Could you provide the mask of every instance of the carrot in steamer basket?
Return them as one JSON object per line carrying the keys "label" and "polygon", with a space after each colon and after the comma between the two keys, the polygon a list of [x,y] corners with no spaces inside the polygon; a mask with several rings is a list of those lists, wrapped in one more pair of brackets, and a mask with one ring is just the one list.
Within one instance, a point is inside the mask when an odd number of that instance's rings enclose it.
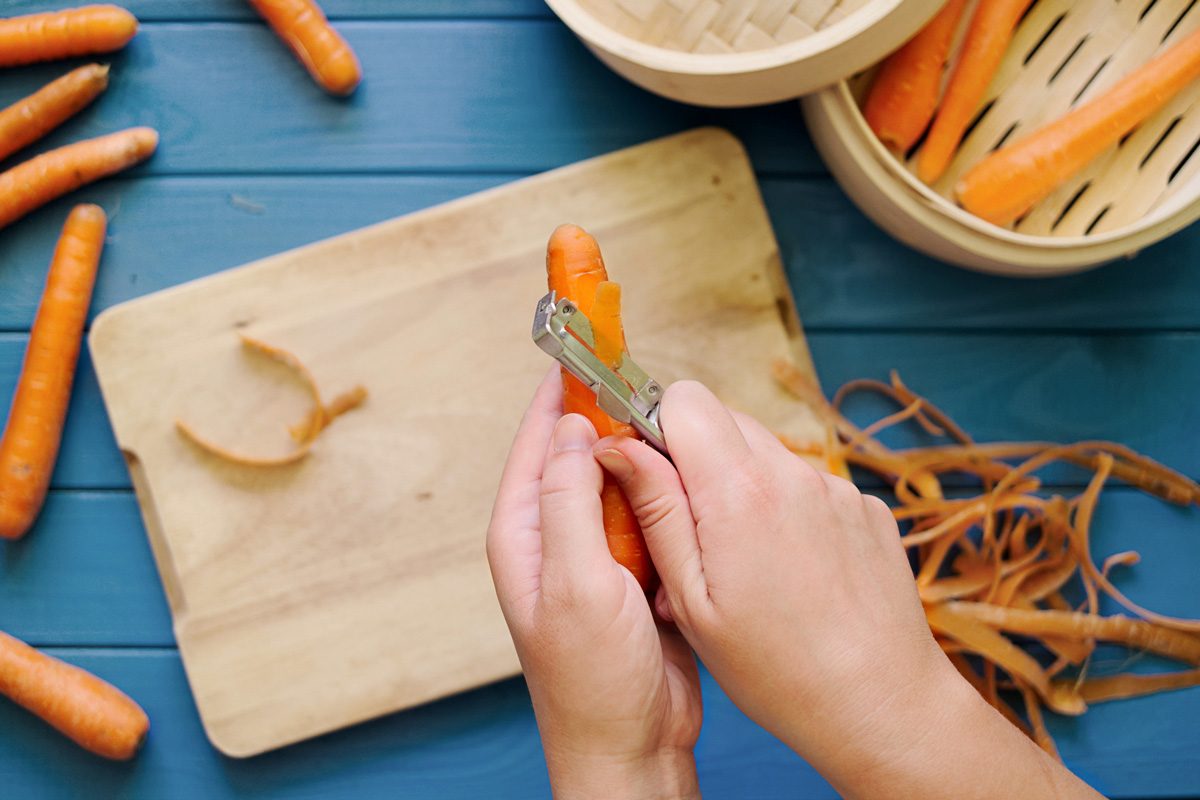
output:
{"label": "carrot in steamer basket", "polygon": [[1198,28],[1162,54],[1134,71],[1107,91],[1026,137],[991,154],[965,174],[956,187],[956,194],[963,207],[975,215],[998,225],[1006,225],[1014,221],[1162,107],[1180,91],[1200,76],[1200,32]]}
{"label": "carrot in steamer basket", "polygon": [[86,318],[106,230],[106,214],[96,205],[81,205],[73,209],[66,222],[52,260],[43,297],[31,333],[22,370],[0,446],[0,538],[18,539],[29,530],[41,509],[58,452]]}
{"label": "carrot in steamer basket", "polygon": [[886,59],[874,80],[864,106],[864,116],[868,124],[884,145],[903,154],[913,147],[927,127],[936,110],[943,72],[958,25],[966,6],[966,0],[950,0],[934,18],[906,44]]}
{"label": "carrot in steamer basket", "polygon": [[[610,367],[617,367],[625,349],[620,314],[620,285],[608,281],[602,256],[595,240],[578,226],[562,225],[554,231],[547,246],[547,270],[549,287],[558,297],[571,300],[592,322],[597,344],[596,355]],[[654,572],[641,530],[627,499],[613,480],[606,472],[601,495],[605,533],[610,551],[617,562],[629,569],[644,590],[654,582]],[[577,413],[587,417],[601,437],[609,435],[637,436],[631,426],[616,422],[598,407],[595,392],[564,370],[564,413]]]}
{"label": "carrot in steamer basket", "polygon": [[124,9],[113,5],[91,5],[78,8],[0,19],[0,68],[117,50],[124,46],[137,33],[138,25],[136,17]]}
{"label": "carrot in steamer basket", "polygon": [[349,95],[361,81],[361,67],[352,49],[328,22],[319,5],[313,0],[248,0],[304,65],[316,82],[327,91],[336,95]]}
{"label": "carrot in steamer basket", "polygon": [[149,719],[141,707],[118,689],[84,670],[40,652],[7,634],[0,633],[0,693],[39,717],[85,749],[110,759],[127,760],[135,754],[148,733]]}
{"label": "carrot in steamer basket", "polygon": [[54,199],[87,184],[130,167],[148,158],[157,148],[158,134],[152,128],[140,127],[78,142],[41,154],[0,174],[0,229]]}
{"label": "carrot in steamer basket", "polygon": [[981,0],[970,21],[958,60],[953,70],[939,109],[918,157],[917,174],[924,183],[933,183],[942,175],[952,159],[970,122],[979,109],[980,103],[1010,43],[1017,24],[1033,0]]}
{"label": "carrot in steamer basket", "polygon": [[39,139],[90,104],[107,87],[109,67],[98,64],[90,64],[76,69],[53,81],[37,91],[0,111],[0,160],[5,158]]}

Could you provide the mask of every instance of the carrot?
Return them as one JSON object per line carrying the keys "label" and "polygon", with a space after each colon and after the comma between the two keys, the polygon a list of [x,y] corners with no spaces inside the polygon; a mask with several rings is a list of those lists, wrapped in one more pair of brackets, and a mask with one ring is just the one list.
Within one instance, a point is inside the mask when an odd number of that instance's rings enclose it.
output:
{"label": "carrot", "polygon": [[981,0],[970,21],[958,61],[952,72],[941,105],[918,157],[917,174],[926,183],[934,183],[947,168],[1007,49],[1017,24],[1033,0]]}
{"label": "carrot", "polygon": [[29,96],[0,111],[0,160],[36,141],[90,104],[107,87],[109,67],[97,64],[90,64],[76,69],[53,81]]}
{"label": "carrot", "polygon": [[966,7],[966,0],[950,0],[932,20],[908,42],[885,60],[875,78],[863,108],[864,117],[872,130],[885,146],[901,154],[911,149],[929,125],[937,106],[942,76],[959,23]]}
{"label": "carrot", "polygon": [[[1179,672],[1156,674],[1121,674],[1091,679],[1083,682],[1078,688],[1078,693],[1086,702],[1091,703],[1142,696],[1147,694],[1192,687],[1200,685],[1200,668]],[[1064,682],[1055,682],[1055,689]]]}
{"label": "carrot", "polygon": [[1182,39],[1167,51],[1131,73],[1107,91],[1026,137],[991,154],[965,174],[956,187],[957,198],[966,210],[996,225],[1008,225],[1021,216],[1158,110],[1190,83],[1200,77],[1200,33],[1199,29]]}
{"label": "carrot", "polygon": [[140,127],[78,142],[41,154],[0,174],[0,228],[4,227],[54,199],[87,184],[125,169],[147,159],[155,151],[158,141],[158,133],[150,128]]}
{"label": "carrot", "polygon": [[[560,298],[569,299],[591,320],[597,343],[596,355],[610,367],[617,367],[626,349],[620,314],[620,285],[608,281],[603,259],[596,241],[582,229],[573,225],[561,225],[554,231],[547,246],[547,271],[549,288]],[[640,527],[626,497],[606,472],[601,495],[605,532],[610,551],[615,560],[630,571],[643,589],[650,590],[656,577]],[[632,427],[615,421],[598,407],[595,394],[590,388],[564,370],[564,413],[578,413],[589,419],[601,437],[610,435],[637,436]]]}
{"label": "carrot", "polygon": [[37,716],[82,747],[96,754],[115,760],[128,760],[137,752],[149,731],[149,719],[141,707],[117,688],[82,669],[45,654],[6,634],[0,632],[0,693]]}
{"label": "carrot", "polygon": [[122,8],[112,5],[90,5],[78,8],[0,19],[0,68],[119,50],[135,36],[139,23],[134,15]]}
{"label": "carrot", "polygon": [[104,211],[95,205],[81,205],[72,210],[66,222],[52,260],[43,297],[34,322],[21,373],[0,447],[0,538],[19,539],[30,529],[42,506],[56,459],[68,406],[83,331],[100,258],[107,222]]}
{"label": "carrot", "polygon": [[248,0],[304,65],[318,85],[334,95],[350,95],[361,81],[361,67],[353,50],[328,22],[319,5],[313,0]]}

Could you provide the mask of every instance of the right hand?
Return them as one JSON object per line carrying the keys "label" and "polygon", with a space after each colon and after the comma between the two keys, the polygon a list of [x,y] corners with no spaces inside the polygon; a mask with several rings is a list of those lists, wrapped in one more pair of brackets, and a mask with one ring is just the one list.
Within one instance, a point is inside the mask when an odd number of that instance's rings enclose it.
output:
{"label": "right hand", "polygon": [[881,736],[880,719],[898,719],[892,708],[943,704],[950,695],[932,696],[951,682],[966,686],[940,651],[928,628],[893,516],[881,499],[862,495],[850,481],[821,473],[787,450],[768,430],[751,418],[728,411],[702,384],[682,381],[667,388],[660,413],[673,464],[645,444],[631,439],[605,438],[592,451],[625,490],[637,514],[663,583],[655,602],[660,615],[674,620],[728,695],[748,715],[797,750],[836,784],[841,763],[896,756],[922,731],[910,731],[897,742]]}

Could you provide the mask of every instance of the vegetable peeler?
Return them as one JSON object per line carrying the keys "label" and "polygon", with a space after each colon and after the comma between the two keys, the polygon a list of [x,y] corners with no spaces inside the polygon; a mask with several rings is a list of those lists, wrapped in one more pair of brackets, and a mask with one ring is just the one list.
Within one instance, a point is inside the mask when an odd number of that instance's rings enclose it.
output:
{"label": "vegetable peeler", "polygon": [[658,419],[663,386],[648,376],[626,353],[615,371],[595,356],[596,340],[590,320],[567,298],[558,299],[553,291],[538,300],[532,331],[533,341],[545,352],[557,360],[565,369],[595,392],[599,408],[616,420],[632,425],[649,444],[665,454],[666,445]]}

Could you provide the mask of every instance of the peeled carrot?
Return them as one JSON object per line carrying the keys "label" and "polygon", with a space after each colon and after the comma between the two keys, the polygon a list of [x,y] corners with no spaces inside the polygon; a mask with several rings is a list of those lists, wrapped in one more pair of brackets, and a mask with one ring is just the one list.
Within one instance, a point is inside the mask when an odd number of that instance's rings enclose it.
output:
{"label": "peeled carrot", "polygon": [[946,170],[992,79],[1011,41],[1016,25],[1033,0],[981,0],[970,21],[958,61],[952,73],[941,104],[917,161],[917,175],[926,183],[934,183]]}
{"label": "peeled carrot", "polygon": [[0,538],[19,539],[29,530],[42,507],[58,452],[86,318],[106,230],[106,214],[96,205],[79,205],[69,214],[52,260],[43,297],[31,333],[22,370],[0,446]]}
{"label": "peeled carrot", "polygon": [[999,225],[1010,224],[1154,113],[1200,75],[1200,32],[1198,28],[1164,53],[1131,73],[1106,92],[1020,140],[993,153],[965,174],[956,187],[956,193],[964,208],[977,216]]}
{"label": "peeled carrot", "polygon": [[37,716],[82,747],[96,754],[115,760],[128,760],[137,752],[149,731],[149,719],[141,707],[117,688],[82,669],[47,655],[4,633],[0,633],[0,693]]}
{"label": "peeled carrot", "polygon": [[134,15],[122,8],[112,5],[91,5],[78,8],[0,19],[0,68],[112,51],[122,48],[137,32],[138,22]]}
{"label": "peeled carrot", "polygon": [[[617,367],[626,349],[620,314],[620,285],[608,281],[603,259],[597,242],[582,229],[573,225],[562,225],[555,230],[549,241],[547,251],[548,287],[560,297],[571,300],[592,322],[597,344],[597,356],[611,367]],[[643,589],[650,589],[656,577],[639,524],[627,499],[607,472],[601,494],[605,532],[609,548],[615,560],[630,571]],[[564,412],[581,414],[589,419],[600,436],[616,435],[637,436],[636,431],[629,426],[615,421],[598,407],[596,397],[592,390],[564,370]]]}
{"label": "peeled carrot", "polygon": [[317,83],[328,92],[337,95],[347,95],[353,92],[360,82],[362,77],[359,61],[349,45],[328,22],[319,5],[313,0],[248,0],[303,64]]}
{"label": "peeled carrot", "polygon": [[158,141],[158,133],[150,128],[140,127],[78,142],[41,154],[0,174],[0,229],[54,199],[87,184],[125,169],[146,159],[155,151]]}
{"label": "peeled carrot", "polygon": [[884,61],[872,85],[863,109],[865,119],[878,138],[889,148],[900,153],[905,153],[914,146],[933,118],[937,105],[942,76],[954,37],[966,5],[966,0],[949,0],[937,15],[907,43]]}
{"label": "peeled carrot", "polygon": [[39,139],[90,104],[108,85],[109,66],[90,64],[76,69],[53,81],[29,96],[0,111],[0,160],[5,158]]}

